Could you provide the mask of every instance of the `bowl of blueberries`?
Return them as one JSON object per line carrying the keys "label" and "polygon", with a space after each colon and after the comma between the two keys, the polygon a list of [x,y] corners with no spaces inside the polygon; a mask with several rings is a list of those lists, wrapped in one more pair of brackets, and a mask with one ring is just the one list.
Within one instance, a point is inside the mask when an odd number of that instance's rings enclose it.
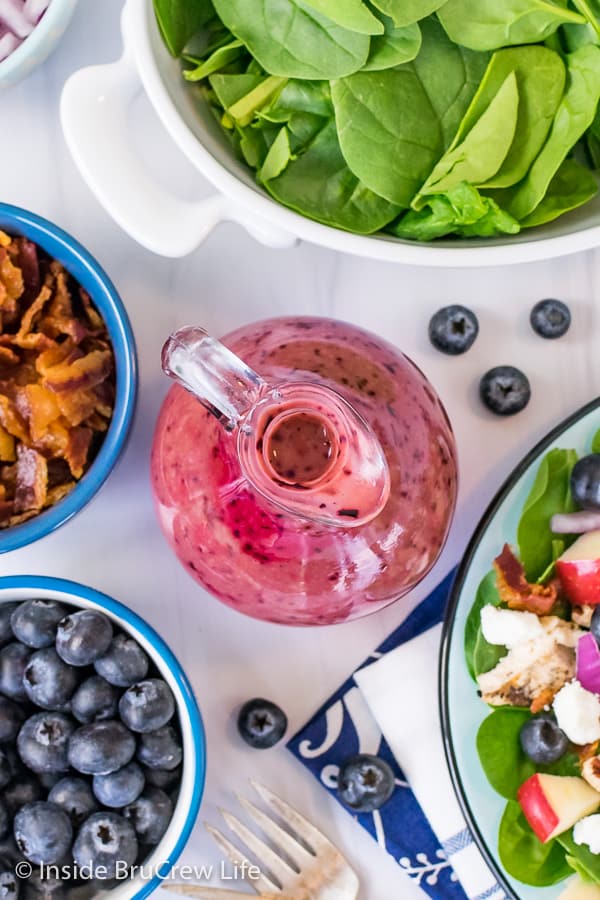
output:
{"label": "bowl of blueberries", "polygon": [[46,577],[20,576],[0,578],[0,897],[27,900],[80,900],[109,892],[112,900],[142,900],[169,874],[195,823],[203,791],[205,772],[205,740],[201,717],[191,688],[181,666],[161,638],[145,621],[119,602],[95,590],[70,581]]}

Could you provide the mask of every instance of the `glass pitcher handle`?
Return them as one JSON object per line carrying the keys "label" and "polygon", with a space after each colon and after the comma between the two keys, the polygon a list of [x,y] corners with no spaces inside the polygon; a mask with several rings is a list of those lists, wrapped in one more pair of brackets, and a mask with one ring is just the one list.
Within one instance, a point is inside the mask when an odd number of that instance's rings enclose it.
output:
{"label": "glass pitcher handle", "polygon": [[178,330],[169,337],[162,350],[162,365],[163,371],[196,397],[229,431],[233,431],[247,412],[259,399],[266,382],[224,345],[212,337],[203,328],[190,326]]}

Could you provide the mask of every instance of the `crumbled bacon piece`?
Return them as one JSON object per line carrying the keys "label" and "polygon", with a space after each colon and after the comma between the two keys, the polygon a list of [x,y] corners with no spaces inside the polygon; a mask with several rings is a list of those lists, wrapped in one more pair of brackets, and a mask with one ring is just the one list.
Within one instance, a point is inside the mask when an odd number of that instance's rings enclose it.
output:
{"label": "crumbled bacon piece", "polygon": [[494,561],[494,568],[496,572],[498,591],[502,601],[506,603],[510,609],[533,612],[539,615],[548,615],[558,597],[556,584],[552,582],[546,585],[530,584],[525,577],[524,568],[508,544],[505,544],[501,554]]}
{"label": "crumbled bacon piece", "polygon": [[62,499],[75,485],[87,469],[112,416],[115,393],[114,358],[106,326],[85,291],[77,285],[59,262],[48,257],[30,241],[22,237],[12,238],[0,230],[0,528],[19,524]]}

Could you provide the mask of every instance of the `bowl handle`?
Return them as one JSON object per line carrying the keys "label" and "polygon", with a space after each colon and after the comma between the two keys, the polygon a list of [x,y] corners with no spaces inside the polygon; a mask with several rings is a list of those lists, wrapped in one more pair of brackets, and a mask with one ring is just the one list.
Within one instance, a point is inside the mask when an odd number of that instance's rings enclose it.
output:
{"label": "bowl handle", "polygon": [[[282,248],[293,246],[298,240],[292,235],[276,227],[218,193],[202,201],[188,202],[179,199],[155,181],[145,168],[128,140],[128,114],[132,101],[143,87],[126,40],[126,47],[121,59],[111,64],[87,67],[76,72],[66,81],[61,98],[61,120],[66,142],[81,173],[98,199],[117,223],[141,245],[158,254],[168,257],[183,257],[200,245],[221,221],[234,221],[242,225],[251,235],[267,246]],[[123,21],[125,37],[127,28],[126,15],[135,4],[129,2],[125,7]]]}

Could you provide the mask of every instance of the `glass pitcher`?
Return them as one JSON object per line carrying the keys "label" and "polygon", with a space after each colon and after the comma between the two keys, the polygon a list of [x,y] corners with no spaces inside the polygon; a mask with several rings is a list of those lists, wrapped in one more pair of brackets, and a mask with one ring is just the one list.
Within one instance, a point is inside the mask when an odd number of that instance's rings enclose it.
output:
{"label": "glass pitcher", "polygon": [[199,327],[184,328],[172,335],[163,348],[163,370],[177,382],[168,393],[158,420],[152,450],[152,482],[159,521],[175,553],[191,575],[220,600],[242,613],[273,622],[298,625],[323,625],[347,621],[371,613],[402,597],[429,572],[444,543],[455,506],[457,485],[455,444],[448,418],[434,390],[418,368],[390,344],[357,327],[329,319],[296,317],[267,320],[242,328],[218,342]]}

